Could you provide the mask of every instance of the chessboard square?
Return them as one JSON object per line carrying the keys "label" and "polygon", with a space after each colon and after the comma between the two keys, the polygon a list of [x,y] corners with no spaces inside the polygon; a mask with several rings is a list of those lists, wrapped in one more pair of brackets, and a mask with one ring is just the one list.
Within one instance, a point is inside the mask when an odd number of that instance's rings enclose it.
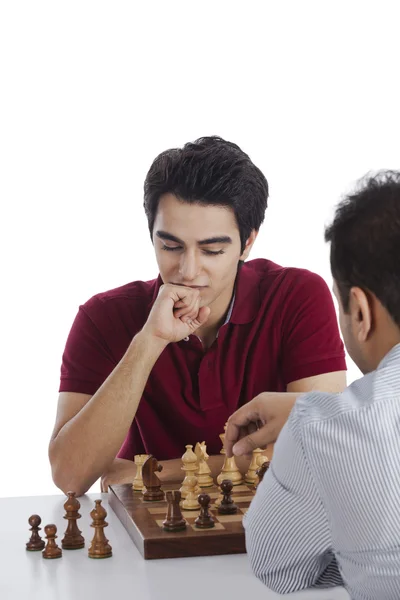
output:
{"label": "chessboard square", "polygon": [[181,511],[182,515],[185,519],[196,518],[198,515],[200,511],[200,507],[199,509],[191,510],[183,510]]}
{"label": "chessboard square", "polygon": [[154,515],[161,514],[166,514],[167,509],[166,505],[161,506],[156,508],[147,508],[147,510],[150,514]]}
{"label": "chessboard square", "polygon": [[242,514],[224,515],[218,515],[218,520],[220,523],[229,522],[241,522],[243,517],[243,514],[241,513]]}
{"label": "chessboard square", "polygon": [[243,492],[249,492],[249,487],[246,485],[236,485],[238,486],[233,486],[232,493]]}
{"label": "chessboard square", "polygon": [[159,519],[161,520],[156,520],[157,525],[162,528],[163,528],[163,523],[164,519]]}
{"label": "chessboard square", "polygon": [[235,503],[249,503],[253,500],[254,496],[253,495],[249,496],[237,496],[233,495],[232,498]]}
{"label": "chessboard square", "polygon": [[242,513],[245,514],[246,514],[249,508],[250,507],[244,507],[242,508],[241,509]]}
{"label": "chessboard square", "polygon": [[213,499],[217,498],[220,494],[220,492],[215,492],[207,494],[209,495],[211,499]]}
{"label": "chessboard square", "polygon": [[220,522],[216,522],[214,527],[209,529],[205,529],[197,528],[194,523],[191,526],[192,529],[197,532],[212,532],[216,530],[223,530],[226,528]]}

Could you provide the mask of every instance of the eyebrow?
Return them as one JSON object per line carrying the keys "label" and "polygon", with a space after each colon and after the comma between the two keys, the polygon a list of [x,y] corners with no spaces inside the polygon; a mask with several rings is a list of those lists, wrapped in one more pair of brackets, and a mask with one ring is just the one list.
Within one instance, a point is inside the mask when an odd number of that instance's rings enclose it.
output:
{"label": "eyebrow", "polygon": [[[223,244],[232,244],[232,238],[228,236],[216,236],[210,238],[204,239],[197,242],[198,245],[202,246],[214,244],[218,243]],[[156,236],[164,240],[168,240],[180,244],[184,245],[183,241],[175,236],[167,232],[163,231],[157,231]]]}

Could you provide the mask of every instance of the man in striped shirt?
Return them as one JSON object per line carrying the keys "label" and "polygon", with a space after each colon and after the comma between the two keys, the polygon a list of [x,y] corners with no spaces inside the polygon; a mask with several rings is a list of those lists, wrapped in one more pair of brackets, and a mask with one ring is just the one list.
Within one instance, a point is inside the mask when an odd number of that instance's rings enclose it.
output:
{"label": "man in striped shirt", "polygon": [[[247,551],[255,574],[270,588],[282,594],[314,586],[344,585],[353,600],[392,600],[400,598],[400,172],[382,172],[362,181],[357,190],[342,201],[337,210],[333,223],[325,232],[326,241],[331,242],[331,266],[342,334],[349,354],[365,375],[338,395],[314,392],[299,397],[277,441],[271,466],[259,487],[245,519]],[[266,445],[270,440],[273,424],[269,420],[262,398],[256,398],[236,412],[230,419],[226,433],[226,454],[248,454],[254,447]]]}

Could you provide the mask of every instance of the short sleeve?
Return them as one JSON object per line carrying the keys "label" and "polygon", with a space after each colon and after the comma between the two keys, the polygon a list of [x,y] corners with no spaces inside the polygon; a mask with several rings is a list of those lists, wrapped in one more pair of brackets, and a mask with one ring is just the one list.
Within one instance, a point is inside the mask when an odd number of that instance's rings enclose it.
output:
{"label": "short sleeve", "polygon": [[297,270],[297,275],[290,287],[284,306],[282,329],[282,355],[281,359],[283,375],[286,385],[294,381],[326,373],[346,370],[344,347],[340,336],[337,318],[331,293],[326,283],[320,276],[305,270]]}
{"label": "short sleeve", "polygon": [[[96,312],[101,311],[101,307],[93,300],[84,306],[80,306],[68,337],[62,359],[60,384],[59,391],[84,393],[93,395],[116,366],[116,362],[101,333],[95,323]],[[93,315],[89,316],[88,306]]]}

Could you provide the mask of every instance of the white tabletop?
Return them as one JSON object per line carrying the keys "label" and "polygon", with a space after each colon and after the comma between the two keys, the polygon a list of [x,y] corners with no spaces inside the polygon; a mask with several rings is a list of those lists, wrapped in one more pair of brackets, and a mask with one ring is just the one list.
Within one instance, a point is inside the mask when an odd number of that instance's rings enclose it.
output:
{"label": "white tabletop", "polygon": [[[105,600],[125,598],[152,600],[164,598],[175,600],[197,600],[214,599],[241,600],[248,598],[255,600],[270,600],[283,597],[268,590],[251,572],[246,555],[228,555],[224,556],[158,560],[144,560],[107,502],[107,494],[91,494],[80,498],[82,518],[77,522],[86,540],[85,549],[72,551],[63,550],[62,559],[44,560],[39,552],[28,552],[24,547],[30,536],[28,517],[33,514],[39,514],[42,519],[42,536],[45,524],[56,523],[58,530],[58,544],[66,528],[66,522],[63,518],[65,497],[61,495],[38,497],[0,498],[0,598],[4,600]],[[94,531],[90,526],[90,512],[94,506],[94,499],[101,497],[108,514],[105,532],[113,549],[113,556],[108,559],[96,560],[87,558],[87,550]],[[309,590],[290,595],[292,599],[345,600],[350,597],[342,587],[328,590]]]}

